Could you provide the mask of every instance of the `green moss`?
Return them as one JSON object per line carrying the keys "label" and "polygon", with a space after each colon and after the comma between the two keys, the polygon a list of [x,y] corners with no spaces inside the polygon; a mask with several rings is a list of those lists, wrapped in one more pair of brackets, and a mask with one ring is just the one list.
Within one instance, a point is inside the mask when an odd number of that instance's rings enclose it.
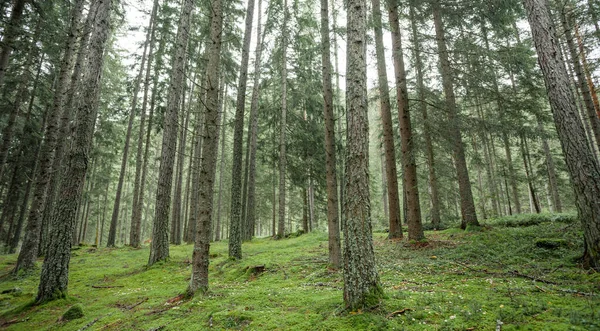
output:
{"label": "green moss", "polygon": [[84,316],[83,309],[81,305],[80,304],[76,304],[72,306],[62,315],[62,320],[67,321],[69,321],[81,318]]}

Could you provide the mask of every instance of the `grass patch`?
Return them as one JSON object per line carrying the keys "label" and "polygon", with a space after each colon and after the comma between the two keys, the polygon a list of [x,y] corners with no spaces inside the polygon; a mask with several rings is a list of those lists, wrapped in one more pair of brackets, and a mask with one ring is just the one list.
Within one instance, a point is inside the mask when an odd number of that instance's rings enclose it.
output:
{"label": "grass patch", "polygon": [[[243,244],[244,257],[238,261],[228,259],[227,241],[211,244],[210,287],[208,294],[186,299],[181,295],[188,286],[191,270],[192,245],[172,246],[170,261],[145,268],[150,248],[84,249],[73,252],[68,298],[37,306],[28,305],[36,295],[39,271],[18,278],[6,277],[0,281],[0,328],[11,330],[78,330],[87,326],[87,330],[195,330],[212,328],[218,330],[377,330],[394,329],[425,330],[495,329],[498,320],[502,321],[504,330],[600,330],[600,275],[579,268],[575,260],[582,252],[582,235],[578,226],[571,226],[572,217],[559,215],[533,216],[535,222],[522,215],[511,219],[505,218],[482,222],[481,231],[466,232],[455,228],[426,232],[427,245],[411,245],[406,241],[389,241],[386,233],[375,233],[374,238],[377,266],[385,296],[374,310],[348,312],[342,307],[343,273],[329,269],[327,257],[327,233],[314,232],[283,240],[257,239]],[[66,322],[59,319],[74,304],[83,307],[85,316]],[[16,255],[0,256],[0,274],[8,274],[16,261]],[[560,245],[551,249],[536,246],[536,239],[550,242],[559,241]],[[18,296],[13,291],[1,292],[16,288],[21,289]],[[509,222],[530,225],[508,226]]]}

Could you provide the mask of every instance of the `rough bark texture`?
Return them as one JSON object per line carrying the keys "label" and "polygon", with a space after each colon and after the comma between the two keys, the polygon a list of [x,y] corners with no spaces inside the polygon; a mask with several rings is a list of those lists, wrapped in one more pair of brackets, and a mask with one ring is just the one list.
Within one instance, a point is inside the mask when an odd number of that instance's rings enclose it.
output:
{"label": "rough bark texture", "polygon": [[146,68],[144,83],[144,92],[142,101],[142,105],[140,117],[140,125],[138,135],[138,140],[136,154],[136,159],[133,196],[132,212],[129,241],[130,246],[137,248],[141,243],[140,233],[141,209],[140,203],[142,168],[144,161],[144,141],[146,114],[151,77],[151,70],[154,57],[154,50],[156,30],[156,19],[158,8],[158,0],[155,0],[153,6],[150,22],[148,29],[147,40],[149,40],[148,61]]}
{"label": "rough bark texture", "polygon": [[3,33],[3,37],[0,43],[1,48],[0,51],[0,86],[3,85],[4,78],[12,51],[13,51],[13,44],[20,31],[20,27],[23,10],[27,1],[25,0],[15,0],[11,11],[11,15]]}
{"label": "rough bark texture", "polygon": [[425,238],[422,226],[419,194],[418,189],[416,161],[414,154],[414,147],[412,135],[412,128],[408,98],[405,67],[404,63],[398,11],[395,1],[387,0],[389,17],[392,35],[392,50],[394,61],[394,68],[398,109],[401,142],[403,175],[404,173],[403,187],[405,202],[406,222],[408,225],[408,239],[414,241],[419,241]]}
{"label": "rough bark texture", "polygon": [[[122,191],[124,181],[127,170],[127,164],[128,160],[130,143],[132,132],[133,124],[135,117],[138,99],[138,97],[147,57],[148,41],[148,35],[144,45],[141,62],[138,75],[134,84],[134,89],[132,97],[130,111],[123,150],[119,177],[113,209],[107,243],[107,247],[114,247],[116,238],[117,222],[118,222]],[[152,15],[148,27],[148,33],[152,28]]]}
{"label": "rough bark texture", "polygon": [[67,161],[67,169],[65,178],[62,182],[51,232],[47,255],[42,268],[39,287],[35,301],[38,303],[64,297],[67,291],[71,243],[70,237],[75,225],[76,210],[82,196],[83,182],[87,171],[98,106],[101,74],[103,65],[103,55],[110,31],[110,13],[112,6],[112,0],[98,0],[98,7],[93,35],[90,41],[90,47],[87,65],[87,72],[82,82],[84,88],[81,100],[86,100],[78,105],[76,115],[77,124],[74,136],[74,144]]}
{"label": "rough bark texture", "polygon": [[62,108],[68,85],[69,74],[74,62],[74,56],[76,45],[76,40],[79,33],[79,23],[82,13],[84,0],[77,0],[74,5],[71,16],[70,29],[65,46],[65,51],[62,58],[52,105],[47,120],[44,137],[39,157],[39,166],[34,190],[33,199],[30,208],[24,241],[14,271],[17,272],[22,269],[33,269],[38,253],[41,233],[42,211],[50,178],[52,175],[52,164],[57,143],[57,139],[59,124],[59,119],[62,113]]}
{"label": "rough bark texture", "polygon": [[242,204],[241,200],[243,187],[242,186],[242,165],[244,116],[246,95],[250,42],[252,33],[252,27],[254,8],[254,0],[249,0],[247,6],[243,44],[237,95],[233,147],[233,157],[232,172],[230,233],[229,242],[229,256],[238,259],[242,259],[242,248],[241,248],[243,233]]}
{"label": "rough bark texture", "polygon": [[568,76],[564,66],[564,62],[558,51],[558,41],[545,0],[523,0],[525,6],[532,31],[532,35],[538,56],[538,62],[542,70],[555,123],[575,193],[576,204],[584,232],[585,250],[583,260],[585,266],[600,270],[600,199],[600,167],[593,156],[591,149],[587,143],[582,124],[577,119],[577,112],[574,97],[569,88]]}
{"label": "rough bark texture", "polygon": [[462,219],[460,228],[465,229],[468,225],[475,226],[479,225],[477,218],[475,206],[467,166],[464,146],[461,134],[461,123],[458,112],[456,102],[453,83],[453,75],[451,69],[447,47],[439,0],[432,0],[432,6],[440,66],[440,70],[442,75],[442,81],[446,104],[450,132],[449,133],[450,140],[453,146],[453,156],[457,173],[459,188],[460,203]]}
{"label": "rough bark texture", "polygon": [[411,24],[412,39],[416,73],[417,92],[420,100],[419,107],[423,118],[424,126],[423,136],[425,141],[425,152],[427,160],[429,184],[431,199],[431,221],[435,229],[439,226],[441,221],[440,216],[440,204],[439,191],[436,172],[433,145],[431,137],[432,130],[429,122],[425,92],[424,76],[423,69],[423,61],[421,57],[422,48],[418,31],[414,5],[409,6],[409,12]]}
{"label": "rough bark texture", "polygon": [[199,206],[194,249],[192,257],[192,274],[188,293],[193,294],[199,290],[204,294],[208,289],[208,279],[209,253],[212,222],[214,181],[218,154],[219,131],[220,121],[219,96],[220,87],[219,82],[221,45],[223,14],[221,0],[213,0],[212,5],[212,14],[210,36],[211,43],[208,52],[208,61],[206,73],[207,81],[205,129],[203,155],[201,166],[201,178],[199,194]]}
{"label": "rough bark texture", "polygon": [[156,198],[155,217],[153,227],[151,249],[148,264],[151,265],[158,261],[165,260],[169,257],[169,216],[171,200],[171,193],[176,144],[177,144],[177,121],[183,85],[185,65],[185,52],[189,36],[189,26],[194,0],[185,0],[182,7],[176,39],[173,62],[167,99],[163,128],[163,137]]}
{"label": "rough bark texture", "polygon": [[321,45],[324,107],[325,135],[326,167],[327,193],[327,208],[329,243],[329,262],[331,266],[337,269],[341,264],[341,253],[337,186],[336,167],[335,127],[331,73],[330,48],[328,0],[321,0]]}
{"label": "rough bark texture", "polygon": [[286,203],[286,133],[287,127],[286,123],[287,107],[287,35],[287,8],[288,4],[287,0],[284,0],[284,18],[282,32],[282,59],[281,104],[281,119],[280,123],[279,152],[279,207],[278,216],[277,237],[282,239],[285,235],[285,225]]}
{"label": "rough bark texture", "polygon": [[347,68],[346,85],[347,135],[346,176],[344,209],[345,216],[344,239],[344,301],[347,308],[351,310],[355,310],[377,305],[383,293],[376,268],[373,248],[369,189],[368,146],[368,127],[366,75],[366,25],[367,5],[365,0],[349,0],[347,4]]}
{"label": "rough bark texture", "polygon": [[247,195],[248,193],[246,221],[248,238],[251,239],[255,229],[256,221],[256,159],[258,128],[258,104],[260,93],[261,59],[262,55],[263,36],[261,32],[262,16],[262,0],[258,0],[257,34],[256,37],[257,42],[256,47],[254,74],[254,81],[249,122],[250,122],[249,143],[248,181],[247,188]]}
{"label": "rough bark texture", "polygon": [[390,101],[389,90],[383,39],[381,6],[379,0],[371,0],[372,4],[377,62],[378,81],[378,85],[380,104],[380,114],[382,123],[383,145],[385,160],[385,171],[388,207],[387,211],[389,227],[389,239],[398,239],[403,237],[401,224],[398,179],[396,164],[396,157]]}

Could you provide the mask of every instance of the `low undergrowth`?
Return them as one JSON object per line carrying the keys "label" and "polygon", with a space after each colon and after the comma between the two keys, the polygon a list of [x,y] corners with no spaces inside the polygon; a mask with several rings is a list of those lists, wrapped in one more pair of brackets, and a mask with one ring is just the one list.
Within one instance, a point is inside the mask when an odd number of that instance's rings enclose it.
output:
{"label": "low undergrowth", "polygon": [[[27,306],[34,298],[40,271],[16,279],[7,276],[0,279],[0,328],[12,330],[198,330],[206,329],[295,330],[493,330],[502,322],[502,330],[600,330],[600,274],[579,269],[577,258],[582,252],[581,228],[570,215],[548,215],[540,222],[530,220],[541,216],[522,216],[482,222],[480,231],[465,232],[455,228],[426,232],[427,241],[414,246],[406,241],[388,241],[384,233],[374,234],[374,242],[378,269],[386,296],[379,304],[368,311],[347,312],[343,309],[341,272],[329,268],[327,258],[327,233],[311,233],[277,241],[269,238],[257,239],[243,245],[244,258],[238,262],[227,258],[227,242],[212,243],[211,247],[210,292],[187,300],[183,294],[190,278],[192,245],[171,246],[171,260],[149,268],[145,266],[150,248],[132,249],[127,247],[114,249],[85,247],[73,252],[68,298],[37,306]],[[0,256],[0,273],[7,274],[16,261],[16,255]],[[83,308],[83,317],[71,320],[60,318],[74,304]]]}

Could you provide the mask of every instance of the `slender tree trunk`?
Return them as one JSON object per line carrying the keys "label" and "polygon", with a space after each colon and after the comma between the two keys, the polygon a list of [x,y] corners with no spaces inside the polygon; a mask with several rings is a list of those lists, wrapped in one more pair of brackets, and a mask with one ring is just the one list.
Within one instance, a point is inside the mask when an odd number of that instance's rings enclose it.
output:
{"label": "slender tree trunk", "polygon": [[[113,209],[110,226],[107,247],[114,247],[116,239],[117,225],[119,218],[119,214],[121,199],[123,185],[127,169],[127,165],[129,154],[129,149],[132,132],[133,124],[135,118],[139,92],[146,62],[148,45],[149,40],[147,38],[143,49],[142,58],[138,74],[134,86],[127,129],[125,139],[125,144],[123,149],[120,172]],[[152,30],[152,16],[148,25],[148,31]]]}
{"label": "slender tree trunk", "polygon": [[[226,129],[226,118],[227,112],[226,103],[227,93],[226,89],[223,93],[223,97],[221,101],[223,112],[221,126],[222,126],[221,143],[221,154],[219,176],[219,190],[217,206],[217,220],[215,234],[215,241],[221,241],[221,211],[222,207],[223,185],[223,175],[225,168],[225,151]],[[261,0],[259,0],[259,9],[260,5]]]}
{"label": "slender tree trunk", "polygon": [[[339,185],[339,197],[338,210],[342,210],[344,199],[344,177],[345,179],[344,170],[344,155],[342,121],[342,117],[344,117],[342,103],[340,95],[340,76],[338,55],[337,32],[337,19],[336,0],[331,0],[332,16],[333,45],[333,49],[335,66],[335,82],[334,103],[337,107],[338,110],[336,114],[338,119],[336,128],[339,135],[339,142],[336,155],[337,155],[338,175]],[[339,222],[342,230],[344,226],[343,221],[343,213],[339,211]]]}
{"label": "slender tree trunk", "polygon": [[387,180],[385,164],[385,157],[384,152],[382,147],[381,149],[381,157],[380,161],[381,163],[382,195],[382,202],[384,214],[386,219],[389,219],[389,213],[387,189]]}
{"label": "slender tree trunk", "polygon": [[133,197],[131,223],[130,230],[129,243],[132,247],[136,248],[140,246],[140,236],[138,223],[141,221],[141,215],[142,207],[140,204],[140,193],[142,169],[144,161],[144,141],[146,114],[151,77],[151,70],[154,58],[154,50],[156,30],[156,19],[159,5],[158,0],[154,0],[150,21],[147,32],[146,39],[149,43],[148,48],[148,62],[146,66],[142,104],[140,115],[140,122],[137,145]]}
{"label": "slender tree trunk", "polygon": [[383,146],[385,158],[385,162],[387,197],[389,210],[385,211],[388,215],[389,232],[388,239],[399,239],[403,237],[400,214],[400,208],[398,184],[398,178],[396,164],[396,158],[389,92],[384,46],[383,42],[382,21],[381,5],[379,0],[372,0],[373,14],[377,61],[378,85],[380,104],[380,114],[382,122]]}
{"label": "slender tree trunk", "polygon": [[328,0],[321,0],[321,46],[322,70],[324,107],[325,137],[326,165],[327,197],[327,212],[329,241],[328,239],[329,262],[332,267],[338,269],[341,265],[341,250],[339,226],[337,183],[336,172],[335,121],[331,75],[329,16]]}
{"label": "slender tree trunk", "polygon": [[422,52],[422,48],[418,31],[414,5],[410,5],[409,10],[413,42],[413,48],[415,63],[417,85],[417,89],[419,98],[419,106],[423,117],[424,129],[423,134],[425,142],[425,151],[427,160],[429,183],[431,194],[431,220],[434,228],[439,227],[441,221],[440,214],[440,198],[436,172],[435,169],[435,160],[432,140],[431,138],[432,130],[429,121],[426,101],[423,68],[423,62],[421,56]]}
{"label": "slender tree trunk", "polygon": [[388,8],[389,18],[392,34],[392,52],[394,60],[394,67],[399,120],[401,142],[403,175],[403,188],[405,200],[404,208],[406,213],[405,219],[408,225],[408,239],[418,241],[425,238],[422,226],[419,195],[418,188],[418,179],[413,141],[412,124],[411,124],[405,68],[403,55],[401,35],[399,24],[398,8],[393,1],[388,0]]}
{"label": "slender tree trunk", "polygon": [[581,122],[577,121],[577,112],[574,98],[569,89],[568,75],[563,65],[564,60],[559,56],[556,32],[551,20],[547,3],[543,0],[523,0],[527,12],[533,39],[538,55],[538,62],[542,70],[555,123],[574,190],[576,203],[584,234],[585,249],[583,259],[584,267],[590,267],[600,271],[600,205],[597,200],[600,195],[600,167],[587,143]]}
{"label": "slender tree trunk", "polygon": [[515,176],[515,171],[513,163],[512,156],[509,139],[507,134],[504,132],[502,136],[507,160],[507,164],[509,173],[508,175],[510,183],[512,194],[512,198],[515,206],[515,210],[517,214],[521,214],[521,207],[518,190],[517,182]]}
{"label": "slender tree trunk", "polygon": [[553,211],[558,213],[562,212],[562,205],[559,192],[558,185],[558,181],[555,167],[554,162],[549,146],[544,128],[542,122],[538,117],[538,130],[542,139],[542,145],[546,161],[546,167],[548,171],[548,182],[549,186],[552,205],[554,209]]}
{"label": "slender tree trunk", "polygon": [[81,100],[86,100],[79,103],[76,119],[77,123],[74,136],[74,144],[69,156],[69,163],[65,178],[61,184],[59,198],[52,228],[48,250],[42,269],[38,291],[35,301],[39,303],[64,297],[67,291],[70,254],[71,245],[69,240],[74,226],[76,210],[82,196],[83,181],[86,175],[99,101],[100,81],[103,64],[103,55],[110,31],[110,13],[113,1],[99,0],[93,36],[92,35],[87,65],[87,72],[82,83],[84,87]]}
{"label": "slender tree trunk", "polygon": [[344,301],[347,308],[352,311],[376,305],[383,293],[376,268],[372,240],[372,232],[369,190],[369,157],[367,99],[366,48],[367,44],[366,35],[366,27],[367,5],[365,0],[348,0],[347,27],[347,53],[346,98],[348,127],[347,134],[346,179],[344,209],[345,216],[344,239]]}
{"label": "slender tree trunk", "polygon": [[250,122],[249,150],[248,179],[247,191],[248,193],[246,223],[249,228],[250,240],[255,229],[256,219],[256,159],[258,128],[258,104],[260,93],[261,59],[262,55],[262,48],[264,37],[261,32],[262,25],[262,0],[258,0],[257,34],[256,39],[257,40],[256,49],[254,75],[254,82],[249,122]]}
{"label": "slender tree trunk", "polygon": [[65,51],[62,57],[52,106],[49,113],[45,130],[44,141],[41,148],[39,166],[37,175],[32,203],[30,207],[25,236],[21,251],[19,255],[17,263],[14,270],[16,274],[20,269],[29,270],[33,268],[38,254],[38,248],[40,243],[41,231],[42,211],[50,178],[52,175],[52,164],[57,143],[58,127],[65,95],[67,91],[69,74],[72,67],[76,45],[76,40],[79,33],[79,23],[82,13],[84,2],[83,0],[77,0],[74,4],[70,21],[70,29],[65,46]]}
{"label": "slender tree trunk", "polygon": [[[208,289],[209,253],[212,223],[213,201],[213,193],[217,159],[218,155],[219,130],[220,122],[219,95],[221,90],[219,84],[223,14],[221,0],[213,0],[212,5],[212,14],[210,34],[211,45],[208,51],[208,60],[206,74],[208,82],[206,98],[206,112],[204,146],[201,168],[201,177],[199,197],[198,224],[197,222],[194,249],[192,257],[192,274],[188,294],[194,294],[199,290],[204,294]],[[221,98],[226,97],[221,94]]]}
{"label": "slender tree trunk", "polygon": [[443,83],[443,87],[446,100],[446,105],[450,131],[450,138],[453,145],[453,156],[456,168],[459,187],[460,202],[462,219],[460,228],[465,229],[468,225],[479,226],[476,213],[466,161],[464,146],[462,139],[460,127],[460,121],[456,104],[451,68],[448,53],[439,0],[433,0],[432,5],[436,35],[436,39]]}
{"label": "slender tree trunk", "polygon": [[579,60],[579,56],[577,47],[574,42],[572,31],[572,26],[568,17],[568,15],[565,11],[565,8],[561,13],[561,21],[564,32],[567,45],[575,73],[578,86],[582,95],[589,122],[595,138],[596,144],[600,149],[600,119],[596,112],[596,109],[592,97],[589,86],[587,83],[582,66]]}
{"label": "slender tree trunk", "polygon": [[288,4],[287,0],[284,0],[284,16],[282,32],[282,54],[281,107],[280,133],[279,142],[279,208],[278,217],[277,238],[280,239],[284,238],[285,234],[286,195],[286,149],[287,111],[287,34]]}
{"label": "slender tree trunk", "polygon": [[159,174],[156,197],[155,216],[153,227],[151,248],[148,265],[152,265],[159,261],[168,259],[169,255],[169,218],[173,172],[177,139],[177,121],[185,72],[185,52],[189,36],[190,17],[194,7],[194,0],[185,0],[182,7],[176,39],[173,64],[171,74],[163,127],[163,136]]}
{"label": "slender tree trunk", "polygon": [[250,44],[252,33],[252,26],[254,10],[254,0],[249,0],[247,6],[242,54],[236,104],[233,152],[231,199],[231,210],[229,252],[229,256],[236,259],[242,259],[242,240],[245,229],[243,228],[242,205],[241,199],[243,190],[246,188],[242,186],[243,128],[244,128],[244,117],[246,94]]}
{"label": "slender tree trunk", "polygon": [[2,86],[4,81],[4,77],[6,73],[11,53],[12,53],[15,39],[21,34],[21,20],[23,15],[23,11],[27,0],[14,0],[10,18],[3,31],[3,37],[0,43],[0,86]]}

